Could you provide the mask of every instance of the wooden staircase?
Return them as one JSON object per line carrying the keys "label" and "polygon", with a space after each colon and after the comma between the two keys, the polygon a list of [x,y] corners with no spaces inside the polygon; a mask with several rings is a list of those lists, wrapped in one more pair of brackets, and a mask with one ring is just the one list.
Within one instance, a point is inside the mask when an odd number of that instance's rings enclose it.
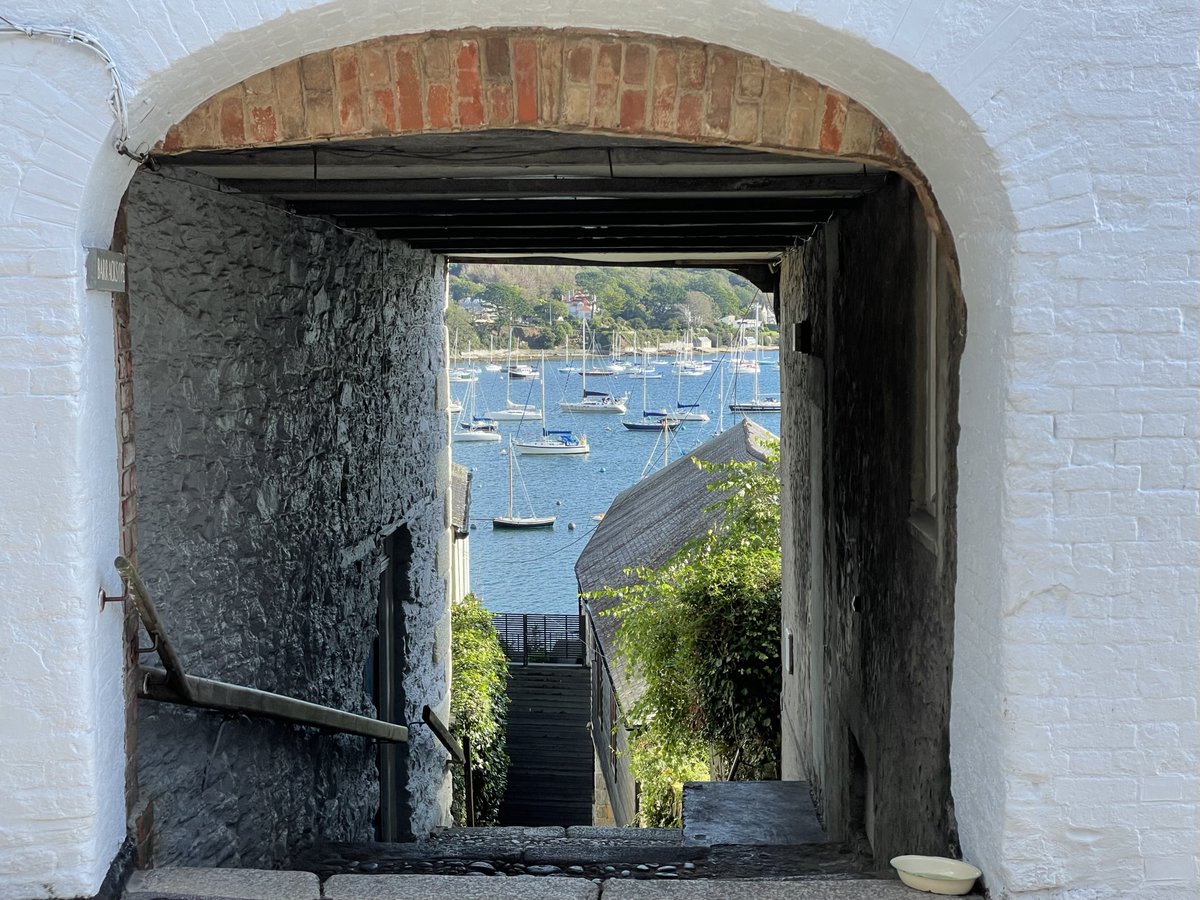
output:
{"label": "wooden staircase", "polygon": [[507,750],[511,760],[506,793],[500,807],[500,824],[514,826],[591,825],[594,783],[594,755],[588,727],[590,704],[590,673],[587,667],[559,665],[510,665],[508,686],[510,701],[507,731]]}

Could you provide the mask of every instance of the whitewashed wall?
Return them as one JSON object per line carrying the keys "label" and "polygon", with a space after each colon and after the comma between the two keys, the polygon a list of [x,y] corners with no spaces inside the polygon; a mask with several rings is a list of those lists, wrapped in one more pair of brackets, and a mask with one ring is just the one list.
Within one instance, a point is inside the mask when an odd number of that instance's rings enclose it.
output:
{"label": "whitewashed wall", "polygon": [[[965,853],[985,869],[993,895],[1193,897],[1197,891],[1200,726],[1197,721],[1200,456],[1197,451],[1197,8],[1182,0],[1095,5],[974,0],[801,0],[795,4],[716,0],[473,3],[468,0],[261,0],[257,3],[10,0],[4,14],[21,23],[72,25],[91,32],[109,48],[130,91],[133,141],[151,144],[191,107],[220,88],[305,52],[384,34],[477,25],[591,26],[696,37],[756,53],[846,91],[881,116],[928,177],[955,235],[968,307],[968,337],[962,372],[957,609],[952,736],[955,802]],[[108,297],[82,289],[82,246],[107,244],[117,203],[133,168],[108,147],[107,79],[100,61],[83,49],[6,35],[0,38],[0,330],[0,553],[6,602],[0,641],[0,898],[90,893],[98,886],[125,832],[118,612],[99,612],[96,589],[116,582],[110,565],[117,543],[112,335]]]}

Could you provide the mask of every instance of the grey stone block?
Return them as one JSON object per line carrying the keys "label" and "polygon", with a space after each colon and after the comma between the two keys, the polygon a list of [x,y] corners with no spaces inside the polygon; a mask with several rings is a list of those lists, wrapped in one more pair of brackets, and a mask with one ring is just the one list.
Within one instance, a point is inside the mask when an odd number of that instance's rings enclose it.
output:
{"label": "grey stone block", "polygon": [[160,896],[164,894],[227,898],[227,900],[320,900],[320,884],[315,874],[304,872],[274,871],[251,869],[166,867],[157,869],[135,872],[127,885],[126,896],[141,894]]}
{"label": "grey stone block", "polygon": [[650,842],[682,842],[682,829],[617,827],[609,826],[571,826],[566,829],[567,837],[572,838],[600,840],[632,840]]}
{"label": "grey stone block", "polygon": [[759,782],[697,782],[684,784],[683,799],[684,843],[691,845],[794,845],[824,843],[827,839],[816,816],[808,783],[793,781],[763,781]]}
{"label": "grey stone block", "polygon": [[505,878],[407,875],[401,876],[364,876],[336,875],[324,883],[324,900],[599,900],[600,887],[584,879],[519,876]]}
{"label": "grey stone block", "polygon": [[656,881],[610,880],[604,884],[603,900],[727,900],[735,896],[740,900],[913,900],[920,895],[896,881],[868,880],[835,881],[717,880]]}

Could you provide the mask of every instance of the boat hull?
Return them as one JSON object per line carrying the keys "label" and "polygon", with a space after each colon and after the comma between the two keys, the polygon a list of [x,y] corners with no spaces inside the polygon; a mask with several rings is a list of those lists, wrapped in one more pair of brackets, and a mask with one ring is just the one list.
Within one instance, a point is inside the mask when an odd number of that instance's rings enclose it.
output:
{"label": "boat hull", "polygon": [[553,528],[557,517],[515,517],[499,516],[492,519],[494,529],[528,529]]}
{"label": "boat hull", "polygon": [[617,402],[600,404],[571,403],[573,402],[560,402],[560,408],[566,412],[596,414],[610,414],[623,415],[627,410],[626,404]]}
{"label": "boat hull", "polygon": [[662,420],[655,422],[622,422],[621,424],[627,429],[632,431],[647,432],[661,432],[665,428],[672,432],[676,431],[681,426],[682,422],[678,420],[668,420],[664,423]]}
{"label": "boat hull", "polygon": [[452,441],[456,443],[483,442],[500,442],[501,436],[498,432],[482,431],[464,431],[453,432],[452,436]]}
{"label": "boat hull", "polygon": [[495,421],[514,422],[542,421],[542,412],[539,410],[498,410],[496,411],[488,411],[486,417]]}
{"label": "boat hull", "polygon": [[528,443],[514,442],[513,445],[517,453],[523,455],[581,455],[591,452],[588,444],[574,444]]}
{"label": "boat hull", "polygon": [[729,409],[734,412],[781,412],[781,402],[768,403],[759,401],[761,402],[734,403],[729,404]]}

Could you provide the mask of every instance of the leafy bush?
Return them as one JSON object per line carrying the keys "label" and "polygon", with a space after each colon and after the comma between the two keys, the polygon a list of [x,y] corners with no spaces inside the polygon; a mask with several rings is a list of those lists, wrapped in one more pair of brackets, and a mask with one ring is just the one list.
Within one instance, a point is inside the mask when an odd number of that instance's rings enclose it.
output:
{"label": "leafy bush", "polygon": [[709,488],[721,494],[722,517],[712,531],[684,545],[663,567],[631,569],[632,585],[600,591],[621,601],[607,613],[619,618],[617,651],[647,687],[642,697],[628,712],[627,720],[641,724],[631,739],[631,772],[643,785],[639,813],[643,825],[678,825],[681,782],[707,776],[727,777],[734,760],[739,760],[737,776],[745,778],[777,778],[780,741],[779,679],[780,664],[778,635],[781,593],[777,448],[773,448],[766,463],[699,464],[715,474]]}
{"label": "leafy bush", "polygon": [[[451,731],[458,739],[469,738],[474,782],[474,799],[477,825],[497,825],[499,806],[506,787],[509,759],[505,749],[505,727],[509,702],[507,691],[508,664],[490,615],[479,599],[472,594],[452,605],[452,632]],[[466,825],[465,786],[462,767],[454,766],[452,815],[456,825]]]}

